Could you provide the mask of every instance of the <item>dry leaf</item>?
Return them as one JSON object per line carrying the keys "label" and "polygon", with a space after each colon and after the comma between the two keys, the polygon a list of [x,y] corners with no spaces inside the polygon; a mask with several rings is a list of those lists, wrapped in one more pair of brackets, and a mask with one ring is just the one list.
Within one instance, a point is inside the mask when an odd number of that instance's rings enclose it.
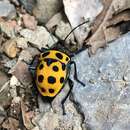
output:
{"label": "dry leaf", "polygon": [[18,120],[17,120],[13,118],[9,117],[9,118],[5,120],[5,121],[2,125],[3,128],[10,130],[17,130],[18,128],[19,123]]}
{"label": "dry leaf", "polygon": [[[113,40],[114,40],[120,36],[120,34],[124,33],[125,31],[125,34],[128,30],[126,23],[128,24],[128,21],[130,21],[130,2],[129,0],[119,1],[121,0],[116,0],[110,1],[112,0],[106,0],[109,2],[104,4],[106,5],[103,5],[108,7],[104,8],[104,9],[103,13],[100,13],[104,16],[101,17],[101,15],[99,17],[99,21],[100,21],[97,27],[97,23],[96,26],[94,24],[93,28],[92,33],[95,33],[87,40],[86,41],[87,44],[91,45],[90,51],[93,55],[95,53],[98,48],[103,47],[109,42]],[[96,21],[98,21],[98,16],[97,19]],[[109,7],[109,9],[107,8]],[[100,19],[102,18],[102,20]],[[109,6],[108,5],[109,3]]]}
{"label": "dry leaf", "polygon": [[21,105],[22,117],[24,125],[27,129],[31,130],[34,126],[32,123],[32,119],[34,116],[34,112],[32,111],[27,112],[27,106],[23,103],[25,102],[21,101]]}

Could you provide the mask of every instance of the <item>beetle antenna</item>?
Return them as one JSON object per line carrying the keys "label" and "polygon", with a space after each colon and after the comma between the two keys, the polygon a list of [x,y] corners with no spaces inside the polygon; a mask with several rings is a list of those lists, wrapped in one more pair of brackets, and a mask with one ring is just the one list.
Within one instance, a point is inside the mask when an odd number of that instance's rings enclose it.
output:
{"label": "beetle antenna", "polygon": [[67,41],[66,40],[73,31],[84,24],[89,22],[89,20],[86,21],[80,24],[71,30],[68,35],[67,35],[63,41]]}

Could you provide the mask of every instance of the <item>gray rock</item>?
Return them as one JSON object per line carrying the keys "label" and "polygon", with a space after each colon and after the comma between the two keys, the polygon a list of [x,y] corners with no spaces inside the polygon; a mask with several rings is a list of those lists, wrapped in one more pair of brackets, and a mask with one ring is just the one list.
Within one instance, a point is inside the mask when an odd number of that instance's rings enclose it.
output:
{"label": "gray rock", "polygon": [[[70,33],[72,29],[69,23],[64,21],[60,21],[57,28],[55,32],[56,36],[57,36],[61,39],[64,40],[69,33]],[[67,38],[65,42],[68,44],[70,43],[71,40],[71,44],[74,43],[74,37],[73,33],[71,33],[68,38]]]}
{"label": "gray rock", "polygon": [[8,73],[14,75],[20,82],[20,83],[26,87],[30,85],[32,82],[32,78],[30,73],[28,69],[28,65],[23,61],[19,60],[18,61],[15,66],[14,66],[10,69]]}
{"label": "gray rock", "polygon": [[43,101],[41,96],[39,94],[38,99],[38,101],[39,111],[43,114],[46,112],[50,111],[51,106],[49,102],[45,102]]}
{"label": "gray rock", "polygon": [[[97,54],[91,57],[88,56],[88,52],[86,51],[83,52],[76,56],[74,60],[77,64],[78,76],[86,85],[85,87],[81,86],[80,84],[75,81],[73,91],[73,95],[72,96],[74,101],[80,105],[77,106],[79,110],[83,114],[85,118],[84,120],[86,128],[90,128],[92,130],[129,130],[130,128],[130,78],[129,74],[130,66],[130,43],[129,45],[130,37],[130,33],[128,33],[110,44],[103,50],[102,49],[98,50]],[[125,81],[124,76],[127,77]],[[73,75],[72,70],[71,75],[72,76]]]}
{"label": "gray rock", "polygon": [[49,46],[52,46],[56,41],[57,43],[57,39],[49,33],[46,29],[47,28],[41,27],[43,26],[38,26],[36,30],[34,31],[27,29],[25,29],[21,30],[20,34],[24,37],[26,41],[28,41],[34,46],[40,49],[43,47],[47,48],[45,47]]}
{"label": "gray rock", "polygon": [[21,61],[19,60],[23,61],[22,60],[24,61],[28,63],[32,60],[32,56],[28,50],[22,50],[19,56],[18,61]]}
{"label": "gray rock", "polygon": [[80,115],[81,114],[78,114],[74,107],[72,102],[68,101],[67,100],[66,107],[67,111],[67,115],[63,116],[63,115],[58,113],[54,113],[51,111],[46,112],[38,121],[37,119],[37,123],[36,123],[39,129],[42,130],[73,130],[71,129],[76,130],[82,130],[81,125],[82,119]]}
{"label": "gray rock", "polygon": [[49,29],[48,30],[52,29],[53,27],[58,25],[61,20],[63,20],[64,17],[62,16],[64,16],[63,12],[59,12],[53,16],[46,24],[45,26]]}
{"label": "gray rock", "polygon": [[0,1],[0,17],[5,17],[9,19],[14,18],[16,15],[16,11],[14,5],[11,4],[7,1]]}
{"label": "gray rock", "polygon": [[[55,97],[51,104],[51,105],[47,102],[43,102],[43,99],[42,101],[39,95],[39,102],[40,115],[37,116],[35,120],[36,124],[37,124],[35,128],[37,129],[37,127],[41,130],[72,130],[82,130],[82,125],[81,127],[82,122],[82,118],[80,114],[77,111],[74,106],[73,102],[70,101],[68,97],[66,101],[65,100],[65,105],[64,103],[66,115],[63,115],[63,111],[62,109],[61,102],[65,97],[69,90],[69,86],[68,83],[67,83],[60,93]],[[52,109],[49,108],[51,107],[52,105]],[[48,125],[49,124],[51,125]]]}
{"label": "gray rock", "polygon": [[26,49],[28,47],[27,42],[24,38],[20,37],[17,37],[16,39],[17,47],[22,49]]}
{"label": "gray rock", "polygon": [[32,10],[35,4],[36,4],[36,0],[19,0],[20,4],[22,4],[26,10],[30,13],[32,13]]}
{"label": "gray rock", "polygon": [[33,58],[35,55],[37,55],[41,52],[37,51],[39,50],[33,47],[30,47],[26,49],[29,51]]}
{"label": "gray rock", "polygon": [[0,24],[1,33],[2,32],[4,32],[7,36],[11,38],[15,38],[18,30],[16,23],[16,21],[12,20],[6,22],[5,21],[1,21]]}
{"label": "gray rock", "polygon": [[3,44],[3,50],[7,56],[11,58],[15,58],[17,54],[17,47],[15,39],[11,39],[7,41]]}
{"label": "gray rock", "polygon": [[93,23],[93,21],[96,17],[97,16],[98,16],[103,9],[103,6],[101,0],[72,0],[73,1],[69,0],[63,0],[64,8],[65,13],[72,27],[73,28],[74,28],[80,24],[86,21],[87,21],[86,24],[83,25],[77,28],[74,32],[74,34],[78,43],[79,43],[80,48],[82,44],[88,35],[91,29],[90,30],[91,26],[90,28],[91,23]]}
{"label": "gray rock", "polygon": [[62,0],[57,0],[59,1],[55,0],[45,0],[47,1],[41,0],[37,0],[37,3],[33,10],[34,17],[35,16],[38,20],[38,21],[42,23],[46,23],[51,17],[61,10],[62,6]]}
{"label": "gray rock", "polygon": [[[63,12],[60,12],[56,14],[47,22],[46,27],[50,30],[54,30],[52,29],[56,28],[55,31],[55,35],[57,36],[62,40],[64,40],[66,37],[72,30],[71,26],[67,20],[67,19]],[[70,42],[72,46],[72,44],[76,44],[75,41],[73,31],[67,38],[65,41],[65,43],[70,44]]]}
{"label": "gray rock", "polygon": [[11,67],[15,66],[16,62],[16,59],[12,59],[14,60],[10,60],[5,63],[4,66],[8,68],[13,68]]}
{"label": "gray rock", "polygon": [[17,97],[17,92],[16,88],[21,85],[20,83],[15,76],[12,76],[10,80],[10,93],[12,97]]}

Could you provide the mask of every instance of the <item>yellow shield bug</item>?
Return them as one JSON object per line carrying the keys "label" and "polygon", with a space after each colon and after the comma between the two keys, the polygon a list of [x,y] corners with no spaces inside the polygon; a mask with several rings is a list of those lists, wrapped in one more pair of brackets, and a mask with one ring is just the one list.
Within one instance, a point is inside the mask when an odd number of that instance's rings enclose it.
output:
{"label": "yellow shield bug", "polygon": [[[75,71],[74,75],[74,79],[78,82],[83,86],[85,86],[85,84],[79,80],[77,76],[76,63],[71,59],[72,57],[73,56],[78,53],[85,49],[86,49],[86,45],[85,47],[79,50],[73,55],[69,55],[58,49],[55,48],[57,47],[48,48],[50,49],[43,48],[42,47],[41,52],[38,56],[37,55],[29,66],[29,70],[30,70],[33,76],[36,85],[38,90],[43,97],[46,97],[51,100],[48,101],[52,101],[57,94],[61,91],[65,84],[68,79],[70,83],[70,90],[69,92],[64,99],[62,103],[62,106],[72,89],[73,85],[73,83],[71,79],[70,81],[69,74],[71,67],[72,63],[74,65],[74,69]],[[87,22],[84,22],[73,29],[66,37],[62,42],[60,39],[59,43],[60,43],[63,45],[66,39],[70,34],[70,33],[78,27],[82,25]],[[65,114],[64,109],[64,105],[63,108],[63,114]]]}

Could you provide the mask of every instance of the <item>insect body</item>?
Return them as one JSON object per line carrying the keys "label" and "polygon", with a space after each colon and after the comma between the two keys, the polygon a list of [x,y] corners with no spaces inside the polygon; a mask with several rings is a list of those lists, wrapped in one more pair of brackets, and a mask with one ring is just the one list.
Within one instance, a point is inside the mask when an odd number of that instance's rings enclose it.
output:
{"label": "insect body", "polygon": [[61,91],[65,84],[68,79],[69,81],[69,83],[70,89],[68,93],[65,98],[64,98],[62,102],[63,114],[65,114],[64,102],[65,102],[71,91],[73,86],[73,82],[72,81],[69,77],[69,74],[71,66],[73,63],[75,72],[74,75],[74,79],[78,81],[81,85],[85,86],[85,84],[80,81],[77,77],[76,63],[73,61],[72,61],[70,56],[58,50],[49,49],[45,49],[40,55],[35,57],[32,63],[29,67],[29,69],[32,73],[33,77],[34,77],[36,86],[41,95],[50,102],[51,101],[52,101],[57,94]]}
{"label": "insect body", "polygon": [[29,69],[32,73],[33,77],[34,77],[36,86],[38,90],[43,97],[47,97],[49,100],[50,101],[61,91],[65,84],[68,79],[70,82],[70,90],[68,94],[66,96],[62,103],[63,104],[71,91],[72,87],[72,82],[70,78],[69,79],[69,74],[71,66],[73,63],[75,72],[74,75],[74,79],[76,79],[80,84],[84,86],[84,82],[83,84],[77,77],[76,65],[74,61],[72,61],[70,56],[58,50],[48,49],[44,49],[44,50],[39,56],[35,57],[32,63],[29,67]]}
{"label": "insect body", "polygon": [[[72,54],[71,56],[59,50],[55,49],[54,50],[55,46],[54,48],[50,49],[41,48],[41,53],[40,55],[35,57],[32,63],[29,67],[29,69],[31,72],[35,80],[35,84],[36,84],[38,90],[42,96],[48,99],[52,99],[48,101],[50,101],[61,91],[65,84],[67,80],[69,80],[70,88],[70,90],[62,102],[63,110],[63,115],[64,113],[64,105],[63,105],[66,99],[69,95],[73,86],[73,82],[72,81],[69,77],[69,74],[71,66],[73,63],[75,72],[74,75],[74,79],[80,83],[81,85],[85,86],[85,84],[80,81],[77,77],[76,63],[70,59],[74,55]],[[66,39],[73,30],[77,28],[74,28],[66,37],[64,41],[58,42],[63,46]],[[87,47],[83,48],[77,52],[74,54],[76,54],[85,49]],[[85,22],[81,24],[80,25],[87,23]]]}
{"label": "insect body", "polygon": [[55,50],[48,50],[40,54],[39,59],[39,63],[36,69],[36,84],[41,95],[49,97],[55,97],[63,87],[67,79],[69,74],[70,58],[69,56],[59,51]]}

